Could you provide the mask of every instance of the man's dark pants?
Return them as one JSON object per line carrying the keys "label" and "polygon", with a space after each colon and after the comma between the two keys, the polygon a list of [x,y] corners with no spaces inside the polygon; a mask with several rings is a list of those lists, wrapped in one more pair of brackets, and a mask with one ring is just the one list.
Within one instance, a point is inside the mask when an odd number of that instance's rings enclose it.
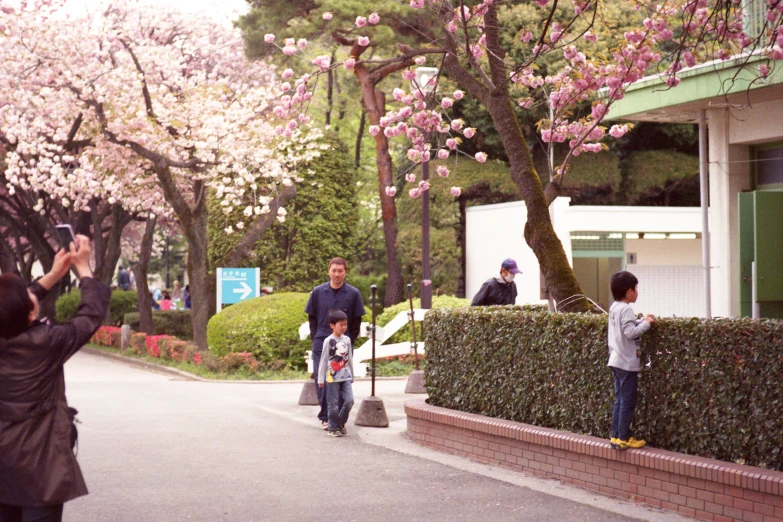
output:
{"label": "man's dark pants", "polygon": [[611,429],[611,437],[626,441],[632,436],[630,426],[633,416],[637,400],[638,372],[633,372],[613,367],[611,367],[614,383],[614,387],[615,399],[613,407]]}
{"label": "man's dark pants", "polygon": [[319,340],[313,341],[313,347],[317,344],[322,348],[317,351],[314,349],[312,350],[313,368],[313,379],[315,384],[317,396],[320,405],[320,409],[317,416],[320,421],[324,422],[328,421],[328,417],[325,390],[318,385],[318,374],[322,352],[323,339]]}
{"label": "man's dark pants", "polygon": [[25,508],[0,504],[0,522],[59,522],[62,520],[63,504],[37,508]]}

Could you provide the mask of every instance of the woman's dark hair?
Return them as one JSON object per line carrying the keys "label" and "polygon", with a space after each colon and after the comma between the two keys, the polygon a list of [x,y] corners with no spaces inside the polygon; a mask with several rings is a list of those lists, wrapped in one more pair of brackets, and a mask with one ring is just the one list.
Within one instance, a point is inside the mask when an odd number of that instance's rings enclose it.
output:
{"label": "woman's dark hair", "polygon": [[0,276],[0,337],[8,339],[15,337],[23,332],[28,327],[28,320],[30,312],[35,308],[29,296],[26,284],[16,274],[4,274]]}
{"label": "woman's dark hair", "polygon": [[638,284],[638,279],[631,273],[627,271],[622,271],[614,274],[610,280],[610,287],[615,301],[619,301],[625,298],[627,291],[635,288]]}
{"label": "woman's dark hair", "polygon": [[346,313],[341,310],[330,310],[328,314],[328,324],[333,325],[342,321],[347,321],[348,318]]}
{"label": "woman's dark hair", "polygon": [[168,291],[164,291],[162,297],[166,300],[170,300],[171,298],[171,297]]}

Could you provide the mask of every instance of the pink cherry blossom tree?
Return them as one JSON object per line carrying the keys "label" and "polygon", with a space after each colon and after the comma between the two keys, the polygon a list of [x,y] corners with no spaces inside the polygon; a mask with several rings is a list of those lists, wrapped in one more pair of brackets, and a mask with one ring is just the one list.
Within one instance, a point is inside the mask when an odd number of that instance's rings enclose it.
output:
{"label": "pink cherry blossom tree", "polygon": [[[248,63],[243,56],[243,42],[238,32],[202,17],[123,1],[112,3],[104,12],[62,23],[60,6],[43,0],[11,9],[4,19],[8,39],[4,41],[4,56],[13,57],[20,71],[47,93],[47,104],[66,116],[54,132],[60,139],[68,135],[69,124],[80,118],[84,120],[74,138],[87,142],[77,158],[53,149],[46,139],[26,130],[15,134],[24,147],[45,151],[47,160],[33,164],[20,156],[10,158],[5,174],[9,180],[23,181],[78,208],[89,208],[91,195],[101,192],[108,198],[122,199],[125,208],[160,216],[169,209],[179,222],[189,246],[189,269],[193,303],[194,342],[206,349],[206,327],[214,301],[214,282],[209,272],[207,252],[207,198],[214,195],[227,213],[251,198],[247,219],[226,230],[243,233],[243,238],[224,260],[228,265],[238,262],[275,219],[284,220],[284,205],[295,196],[296,163],[319,155],[319,131],[298,127],[284,137],[275,135],[270,103],[279,93],[272,70],[261,62]],[[21,126],[24,130],[43,124],[36,119]],[[158,201],[149,195],[158,193],[162,196]]]}
{"label": "pink cherry blossom tree", "polygon": [[[526,203],[525,239],[539,260],[549,290],[557,302],[582,292],[552,225],[547,207],[557,196],[572,156],[602,150],[607,133],[603,122],[611,104],[623,98],[627,86],[646,75],[661,70],[670,89],[679,84],[678,72],[684,67],[712,59],[723,60],[736,55],[747,63],[755,53],[766,57],[768,62],[757,69],[761,81],[777,60],[783,59],[782,1],[771,0],[763,4],[767,20],[757,35],[745,31],[743,3],[731,1],[682,0],[675,2],[636,2],[640,14],[638,27],[619,33],[603,26],[602,3],[589,0],[573,0],[564,5],[556,0],[537,0],[541,24],[509,27],[499,21],[499,12],[508,1],[410,0],[409,8],[420,13],[417,20],[421,35],[419,48],[402,47],[396,55],[361,59],[366,50],[373,47],[373,29],[369,22],[384,24],[383,9],[369,9],[355,20],[353,27],[340,26],[326,33],[334,40],[352,48],[342,64],[308,56],[289,39],[283,42],[282,53],[292,56],[300,55],[313,65],[295,80],[303,96],[283,98],[275,112],[281,117],[293,119],[304,113],[318,76],[338,65],[357,72],[369,67],[401,72],[403,80],[410,81],[416,76],[411,67],[433,54],[439,66],[461,89],[436,99],[420,86],[393,90],[397,107],[374,120],[368,131],[374,136],[397,137],[409,143],[408,159],[415,164],[460,153],[459,144],[476,132],[463,121],[449,117],[449,108],[467,94],[485,106],[500,137],[510,164],[510,173]],[[561,164],[554,167],[549,184],[542,186],[519,122],[518,111],[544,104],[550,108],[550,117],[539,122],[540,139],[547,144],[568,143],[569,153]],[[333,1],[320,8],[318,2],[296,2],[303,18],[313,25],[320,15],[327,21],[334,19]],[[538,73],[537,62],[552,54],[562,57],[565,66],[544,76]],[[413,187],[407,192],[415,199],[430,186],[411,172],[404,177]],[[507,42],[516,39],[530,45],[521,60],[511,60]],[[628,125],[613,125],[607,134],[618,139],[628,131]],[[609,53],[599,53],[592,45],[602,35]],[[586,301],[576,301],[569,310],[587,310]],[[480,151],[472,158],[482,164],[488,157]],[[397,190],[391,182],[384,191],[391,197]],[[593,103],[590,112],[582,115],[578,108]],[[269,32],[265,42],[274,46],[275,35]],[[459,197],[460,187],[454,186],[451,193]],[[447,168],[437,174],[448,176]],[[398,7],[400,2],[387,2]]]}

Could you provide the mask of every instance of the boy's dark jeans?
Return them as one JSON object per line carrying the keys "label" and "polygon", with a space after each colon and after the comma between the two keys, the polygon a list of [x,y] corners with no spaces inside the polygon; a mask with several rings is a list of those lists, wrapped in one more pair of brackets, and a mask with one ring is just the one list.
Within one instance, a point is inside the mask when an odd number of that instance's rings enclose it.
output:
{"label": "boy's dark jeans", "polygon": [[611,433],[611,437],[627,441],[632,435],[630,428],[637,400],[637,394],[638,372],[633,372],[613,367],[610,367],[613,375],[615,399],[612,414]]}
{"label": "boy's dark jeans", "polygon": [[328,406],[328,415],[329,431],[336,431],[347,423],[354,401],[352,389],[352,384],[349,380],[344,382],[325,383],[325,393]]}
{"label": "boy's dark jeans", "polygon": [[62,520],[63,504],[52,506],[33,508],[28,508],[18,507],[0,504],[0,522],[59,522]]}

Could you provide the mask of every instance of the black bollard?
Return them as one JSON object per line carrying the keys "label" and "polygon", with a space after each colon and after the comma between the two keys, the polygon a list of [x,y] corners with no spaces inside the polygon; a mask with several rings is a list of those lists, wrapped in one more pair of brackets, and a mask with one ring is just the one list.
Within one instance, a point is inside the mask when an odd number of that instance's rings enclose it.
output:
{"label": "black bollard", "polygon": [[417,345],[413,302],[412,295],[412,284],[407,284],[410,307],[410,313],[412,333],[412,344],[414,355],[415,368],[409,375],[406,385],[405,393],[418,394],[428,393],[426,391],[424,379],[424,373],[419,369],[419,365]]}
{"label": "black bollard", "polygon": [[388,427],[389,423],[383,400],[375,396],[376,358],[376,304],[377,286],[372,284],[371,289],[372,322],[371,331],[372,346],[371,375],[371,396],[363,399],[358,413],[355,420],[355,424],[359,426],[374,427]]}

